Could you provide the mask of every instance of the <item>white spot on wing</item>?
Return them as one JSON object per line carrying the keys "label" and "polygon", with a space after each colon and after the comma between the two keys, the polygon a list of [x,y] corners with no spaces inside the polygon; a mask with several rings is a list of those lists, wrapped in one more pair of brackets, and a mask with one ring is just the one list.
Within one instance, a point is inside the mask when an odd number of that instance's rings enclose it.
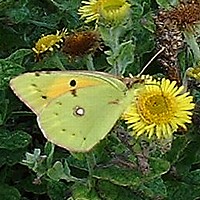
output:
{"label": "white spot on wing", "polygon": [[73,110],[73,114],[76,116],[84,116],[85,115],[85,111],[84,108],[80,107],[81,106],[76,106]]}

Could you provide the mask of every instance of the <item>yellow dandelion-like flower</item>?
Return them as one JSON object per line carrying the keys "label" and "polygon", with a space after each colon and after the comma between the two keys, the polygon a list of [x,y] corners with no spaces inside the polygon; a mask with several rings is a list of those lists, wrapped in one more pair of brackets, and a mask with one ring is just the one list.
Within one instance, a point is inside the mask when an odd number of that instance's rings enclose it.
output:
{"label": "yellow dandelion-like flower", "polygon": [[172,137],[172,133],[176,131],[180,127],[186,129],[185,123],[191,123],[191,118],[192,114],[191,110],[192,110],[196,104],[192,103],[193,97],[189,96],[189,92],[183,93],[184,89],[184,86],[178,87],[176,85],[176,81],[170,82],[170,80],[164,78],[158,82],[157,80],[149,79],[144,87],[139,88],[136,92],[136,97],[135,99],[126,111],[123,116],[129,126],[133,131],[133,135],[139,136],[143,134],[147,135],[150,139],[155,134],[159,139],[164,138],[168,138]]}
{"label": "yellow dandelion-like flower", "polygon": [[100,18],[102,18],[107,21],[116,21],[114,22],[122,21],[127,17],[130,11],[130,7],[131,5],[124,0],[92,0],[88,1],[82,1],[82,2],[84,5],[79,8],[78,12],[81,16],[81,20],[82,18],[86,18],[85,23],[91,22],[92,21],[96,21],[98,22]]}
{"label": "yellow dandelion-like flower", "polygon": [[53,51],[53,47],[56,46],[58,48],[60,47],[58,43],[61,42],[63,42],[62,38],[66,35],[66,31],[68,30],[65,29],[61,31],[56,30],[58,31],[57,32],[54,36],[54,34],[46,35],[47,36],[42,35],[42,36],[36,43],[34,48],[31,49],[35,52],[37,58],[38,56],[39,58],[39,55],[49,50],[49,51]]}
{"label": "yellow dandelion-like flower", "polygon": [[192,67],[187,69],[186,73],[188,77],[190,77],[196,79],[198,81],[200,81],[200,66],[196,66],[198,67],[192,68]]}

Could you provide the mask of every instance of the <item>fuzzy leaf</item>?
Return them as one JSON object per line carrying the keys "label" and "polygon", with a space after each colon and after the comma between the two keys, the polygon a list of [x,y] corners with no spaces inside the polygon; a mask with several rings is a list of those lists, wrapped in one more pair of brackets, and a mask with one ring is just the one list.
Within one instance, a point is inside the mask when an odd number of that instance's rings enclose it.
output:
{"label": "fuzzy leaf", "polygon": [[68,181],[73,181],[76,179],[70,175],[70,170],[66,161],[64,164],[64,165],[59,161],[58,161],[56,162],[55,163],[52,168],[48,169],[47,174],[52,180],[57,181],[61,179],[64,179]]}
{"label": "fuzzy leaf", "polygon": [[120,168],[114,165],[109,167],[103,167],[101,168],[99,167],[94,170],[94,177],[98,178],[99,179],[108,180],[113,183],[118,185],[125,186],[137,186],[141,184],[141,183],[148,182],[150,179],[158,177],[163,174],[167,172],[169,168],[169,164],[167,161],[159,159],[152,159],[151,157],[150,162],[150,167],[151,169],[149,173],[143,176],[139,170],[132,168]]}

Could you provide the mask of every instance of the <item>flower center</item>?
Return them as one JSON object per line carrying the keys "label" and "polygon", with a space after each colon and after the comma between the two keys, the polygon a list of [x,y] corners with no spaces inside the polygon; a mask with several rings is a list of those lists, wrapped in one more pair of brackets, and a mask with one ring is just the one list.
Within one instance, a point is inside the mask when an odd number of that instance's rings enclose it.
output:
{"label": "flower center", "polygon": [[157,125],[159,124],[168,123],[172,119],[174,115],[175,105],[175,99],[172,97],[174,96],[167,95],[165,97],[162,93],[154,94],[153,95],[151,91],[151,94],[146,93],[140,96],[140,97],[137,102],[137,108],[140,115],[145,122],[149,124],[153,124],[153,123]]}
{"label": "flower center", "polygon": [[121,8],[125,3],[126,2],[122,1],[118,0],[119,1],[116,0],[114,1],[106,1],[103,5],[103,9],[109,11],[113,10],[114,11],[115,11]]}

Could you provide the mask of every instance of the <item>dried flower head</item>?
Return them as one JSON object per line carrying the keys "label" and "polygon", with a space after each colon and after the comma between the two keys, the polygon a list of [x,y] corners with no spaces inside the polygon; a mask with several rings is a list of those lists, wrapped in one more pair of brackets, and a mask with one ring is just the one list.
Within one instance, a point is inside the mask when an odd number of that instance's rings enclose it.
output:
{"label": "dried flower head", "polygon": [[164,47],[165,49],[161,55],[159,59],[165,70],[166,77],[172,80],[176,80],[179,86],[182,84],[179,65],[178,62],[178,54],[184,45],[184,40],[182,32],[185,31],[195,32],[195,27],[200,21],[200,0],[185,0],[187,1],[182,1],[175,7],[170,10],[161,10],[155,18],[156,27],[157,43],[157,48],[158,50]]}
{"label": "dried flower head", "polygon": [[156,30],[156,37],[157,49],[159,50],[163,48],[164,48],[164,50],[160,55],[160,56],[159,60],[162,65],[163,66],[166,77],[172,81],[175,80],[179,86],[182,84],[180,71],[178,63],[178,56],[179,50],[183,47],[184,43],[183,37],[181,32],[178,27],[177,24],[176,20],[172,19],[171,18],[170,13],[169,11],[165,11],[161,10],[155,18]]}
{"label": "dried flower head", "polygon": [[77,32],[72,34],[65,37],[64,45],[63,46],[62,51],[72,57],[81,56],[95,52],[95,51],[99,46],[99,36],[97,32],[93,31],[83,31],[81,32]]}
{"label": "dried flower head", "polygon": [[177,24],[181,29],[186,30],[193,30],[195,25],[200,22],[200,1],[198,0],[190,0],[188,1],[181,1],[180,5],[179,5],[170,11],[170,13],[171,19],[172,19],[176,20]]}

